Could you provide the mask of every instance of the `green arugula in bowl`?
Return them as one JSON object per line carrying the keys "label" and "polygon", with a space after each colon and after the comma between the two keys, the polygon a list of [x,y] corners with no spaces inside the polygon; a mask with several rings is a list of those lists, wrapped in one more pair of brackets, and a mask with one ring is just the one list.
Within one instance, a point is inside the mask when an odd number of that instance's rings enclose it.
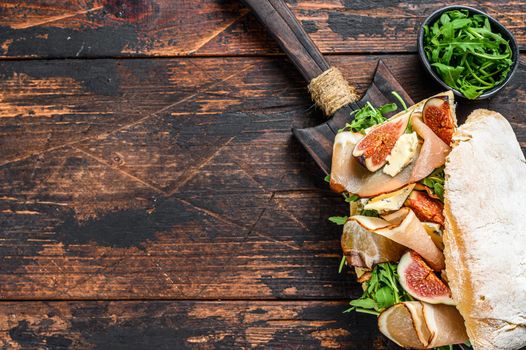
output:
{"label": "green arugula in bowl", "polygon": [[493,32],[488,17],[481,14],[471,13],[467,10],[451,10],[443,13],[432,25],[424,27],[423,48],[427,58],[433,68],[446,84],[462,93],[467,98],[474,99],[504,82],[513,65],[513,52],[508,41],[503,38],[501,34]]}

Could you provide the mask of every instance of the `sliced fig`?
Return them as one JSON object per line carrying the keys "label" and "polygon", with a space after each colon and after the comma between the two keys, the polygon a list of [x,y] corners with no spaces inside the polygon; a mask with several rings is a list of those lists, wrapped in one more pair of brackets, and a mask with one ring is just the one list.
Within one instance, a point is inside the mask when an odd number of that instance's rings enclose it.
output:
{"label": "sliced fig", "polygon": [[405,205],[413,210],[419,220],[427,222],[432,222],[437,223],[443,226],[445,218],[443,212],[444,207],[441,201],[437,199],[431,198],[427,193],[420,191],[412,191],[405,203]]}
{"label": "sliced fig", "polygon": [[447,95],[441,95],[429,99],[423,107],[423,120],[425,124],[429,126],[438,137],[448,145],[451,143],[452,138],[455,128],[456,123],[455,122],[454,112],[451,98]]}
{"label": "sliced fig", "polygon": [[418,254],[413,251],[409,251],[402,256],[397,269],[401,286],[414,298],[432,304],[440,304],[455,305],[451,295],[451,290],[434,272]]}
{"label": "sliced fig", "polygon": [[391,120],[390,120],[374,128],[363,138],[356,144],[352,154],[358,161],[370,171],[374,172],[384,166],[388,157],[396,142],[404,132],[407,126],[409,115],[403,115],[405,116]]}

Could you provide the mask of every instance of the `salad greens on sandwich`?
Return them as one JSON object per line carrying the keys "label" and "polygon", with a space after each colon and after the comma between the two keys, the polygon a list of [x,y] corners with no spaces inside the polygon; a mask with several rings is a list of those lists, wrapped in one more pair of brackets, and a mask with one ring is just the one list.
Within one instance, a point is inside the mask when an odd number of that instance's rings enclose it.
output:
{"label": "salad greens on sandwich", "polygon": [[376,265],[370,273],[370,276],[362,285],[364,292],[360,298],[350,301],[351,307],[344,312],[356,311],[359,312],[373,314],[378,316],[380,312],[389,307],[402,301],[410,301],[414,300],[400,285],[397,270],[397,264],[391,263],[381,263]]}

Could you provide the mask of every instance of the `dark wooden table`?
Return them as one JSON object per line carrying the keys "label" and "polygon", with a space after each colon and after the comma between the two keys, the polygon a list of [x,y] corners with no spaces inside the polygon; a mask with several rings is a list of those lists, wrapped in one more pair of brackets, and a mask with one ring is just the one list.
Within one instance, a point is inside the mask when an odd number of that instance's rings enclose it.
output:
{"label": "dark wooden table", "polygon": [[[350,273],[338,274],[340,228],[327,222],[328,216],[346,213],[342,199],[330,192],[320,171],[291,134],[291,126],[314,126],[324,119],[311,104],[303,80],[248,10],[236,1],[206,0],[48,0],[36,1],[1,0],[0,5],[0,221],[0,346],[4,349],[55,349],[314,348],[382,349],[394,347],[377,332],[374,317],[342,313],[348,300],[361,294]],[[338,65],[361,92],[368,86],[378,59],[383,59],[415,101],[440,90],[424,73],[415,56],[416,31],[425,16],[447,2],[338,0],[303,1],[289,0],[289,5],[332,64]],[[476,106],[491,107],[506,115],[526,148],[526,70],[523,63],[509,87],[490,101],[460,104],[460,112]],[[526,3],[522,1],[493,1],[465,1],[494,15],[516,34],[526,63]]]}

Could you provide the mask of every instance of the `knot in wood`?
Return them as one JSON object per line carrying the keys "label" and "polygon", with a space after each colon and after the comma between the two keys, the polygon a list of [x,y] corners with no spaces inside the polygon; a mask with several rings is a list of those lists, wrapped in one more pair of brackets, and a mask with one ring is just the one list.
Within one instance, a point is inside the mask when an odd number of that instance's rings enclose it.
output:
{"label": "knot in wood", "polygon": [[316,104],[323,111],[325,115],[330,116],[340,108],[358,99],[355,89],[347,82],[338,68],[332,67],[310,81],[308,88],[312,99]]}

